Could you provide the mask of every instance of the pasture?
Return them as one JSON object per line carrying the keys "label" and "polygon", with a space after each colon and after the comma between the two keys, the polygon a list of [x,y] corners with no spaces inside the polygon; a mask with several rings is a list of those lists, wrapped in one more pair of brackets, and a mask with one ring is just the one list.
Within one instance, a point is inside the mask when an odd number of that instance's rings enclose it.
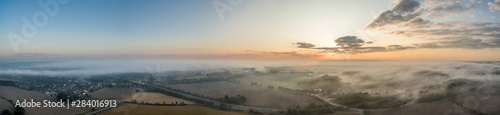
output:
{"label": "pasture", "polygon": [[142,102],[147,103],[145,102],[152,103],[158,103],[162,104],[164,101],[166,104],[170,104],[172,103],[179,102],[177,103],[183,102],[186,104],[193,104],[193,102],[186,100],[173,97],[159,93],[141,92],[134,94],[133,96],[126,100],[128,102],[137,101],[137,103],[141,103]]}
{"label": "pasture", "polygon": [[167,86],[174,88],[183,90],[198,94],[215,98],[219,98],[225,96],[225,95],[232,96],[240,95],[245,96],[247,100],[244,104],[246,105],[260,107],[281,109],[294,108],[298,105],[301,107],[305,107],[312,103],[319,104],[323,103],[321,101],[309,96],[291,93],[284,92],[276,90],[272,90],[265,88],[261,88],[254,86],[249,86],[227,81],[220,81],[218,82],[195,83],[189,84],[185,84],[167,85]]}

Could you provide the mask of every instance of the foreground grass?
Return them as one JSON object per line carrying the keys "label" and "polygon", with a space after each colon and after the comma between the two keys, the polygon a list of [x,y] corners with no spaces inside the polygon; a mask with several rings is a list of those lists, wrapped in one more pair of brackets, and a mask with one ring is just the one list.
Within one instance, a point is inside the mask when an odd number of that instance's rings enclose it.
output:
{"label": "foreground grass", "polygon": [[161,106],[145,105],[129,104],[125,104],[121,106],[110,110],[110,111],[105,112],[104,115],[121,115],[125,114],[134,115],[243,115],[239,113],[238,113],[223,111],[208,108],[199,106]]}

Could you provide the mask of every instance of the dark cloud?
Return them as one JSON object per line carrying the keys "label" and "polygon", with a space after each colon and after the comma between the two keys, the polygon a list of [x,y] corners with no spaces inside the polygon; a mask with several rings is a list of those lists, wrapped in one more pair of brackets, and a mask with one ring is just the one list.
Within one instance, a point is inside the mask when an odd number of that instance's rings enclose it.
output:
{"label": "dark cloud", "polygon": [[298,48],[313,48],[317,46],[315,45],[310,43],[302,42],[296,42],[298,43],[293,43],[293,44],[297,45]]}
{"label": "dark cloud", "polygon": [[417,9],[419,8],[420,4],[421,3],[415,0],[400,0],[397,5],[393,8],[393,12],[394,11],[398,13],[406,13],[413,12]]}
{"label": "dark cloud", "polygon": [[334,40],[336,44],[336,45],[344,48],[354,48],[362,46],[365,43],[364,40],[360,39],[356,36],[343,36],[345,37],[341,37],[335,40]]}
{"label": "dark cloud", "polygon": [[[429,18],[435,18],[445,16],[452,14],[455,15],[468,11],[474,10],[475,6],[471,4],[465,4],[460,1],[445,1],[439,0],[433,1],[425,0],[434,5],[421,6],[420,2],[416,0],[400,0],[397,4],[392,10],[388,10],[381,13],[371,22],[364,29],[380,29],[386,26],[396,26],[399,28],[426,28],[436,26],[443,26],[439,23],[433,23],[430,19],[425,19],[422,17]],[[424,13],[427,17],[423,16]]]}
{"label": "dark cloud", "polygon": [[421,14],[421,13],[416,11],[420,6],[420,2],[415,0],[400,0],[396,6],[391,10],[388,10],[378,15],[376,19],[371,22],[365,29],[374,29],[388,25],[398,24],[400,23],[407,22],[415,18]]}
{"label": "dark cloud", "polygon": [[[309,49],[315,51],[315,55],[319,55],[316,53],[329,54],[333,53],[338,54],[357,54],[361,53],[380,52],[395,51],[412,49],[416,48],[414,47],[398,45],[391,45],[384,47],[362,47],[366,44],[370,44],[373,43],[372,41],[366,42],[362,39],[356,36],[344,36],[334,40],[336,44],[337,47],[316,47]],[[278,54],[299,54],[296,52],[271,52],[269,53]]]}
{"label": "dark cloud", "polygon": [[401,24],[399,23],[407,22],[414,19],[421,14],[417,12],[416,13],[404,14],[400,14],[393,11],[386,11],[377,16],[377,18],[370,23],[365,29],[374,29],[382,27],[388,25]]}

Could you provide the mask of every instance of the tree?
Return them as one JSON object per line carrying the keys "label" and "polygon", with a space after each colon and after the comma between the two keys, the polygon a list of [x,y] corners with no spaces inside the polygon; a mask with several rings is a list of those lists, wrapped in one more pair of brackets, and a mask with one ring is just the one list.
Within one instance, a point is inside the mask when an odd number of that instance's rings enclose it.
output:
{"label": "tree", "polygon": [[18,106],[18,108],[17,106],[15,112],[14,110],[14,115],[24,115],[25,114],[25,110],[21,107]]}
{"label": "tree", "polygon": [[13,115],[9,110],[5,109],[4,111],[3,109],[2,115]]}
{"label": "tree", "polygon": [[279,70],[273,69],[272,68],[269,72],[273,74],[275,74],[279,73]]}
{"label": "tree", "polygon": [[272,90],[274,89],[274,86],[270,85],[267,87]]}

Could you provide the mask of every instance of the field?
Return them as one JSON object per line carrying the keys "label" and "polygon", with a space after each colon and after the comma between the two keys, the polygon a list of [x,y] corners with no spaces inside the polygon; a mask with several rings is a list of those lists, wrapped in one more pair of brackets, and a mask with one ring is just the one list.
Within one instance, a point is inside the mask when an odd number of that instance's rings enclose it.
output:
{"label": "field", "polygon": [[[53,98],[49,96],[36,91],[29,91],[21,89],[14,87],[0,86],[0,96],[7,98],[5,99],[11,100],[15,103],[16,99],[17,100],[23,101],[25,99],[29,100],[33,99],[35,101],[42,102],[40,101],[46,100],[57,101]],[[47,108],[42,107],[38,108],[24,108],[26,111],[26,115],[44,115],[65,114],[76,114],[88,112],[92,109],[90,108],[70,108],[69,110],[66,108]]]}
{"label": "field", "polygon": [[245,83],[256,82],[258,82],[258,84],[263,84],[261,85],[268,87],[266,86],[272,85],[275,87],[281,86],[293,89],[301,89],[301,88],[297,86],[297,83],[301,82],[314,78],[314,75],[312,73],[311,75],[308,73],[278,73],[274,74],[256,75],[253,75],[237,79]]}
{"label": "field", "polygon": [[297,94],[283,92],[275,90],[265,89],[267,88],[261,88],[254,86],[248,86],[232,82],[226,81],[221,81],[217,82],[213,82],[199,83],[187,84],[167,85],[170,87],[187,91],[202,95],[211,97],[218,98],[222,97],[226,95],[231,96],[241,95],[246,97],[247,101],[243,104],[251,106],[271,108],[281,109],[288,108],[294,108],[298,105],[301,107],[305,107],[311,103],[320,104],[321,101],[305,95],[301,95]]}
{"label": "field", "polygon": [[438,115],[451,114],[472,115],[476,115],[467,109],[459,106],[445,99],[443,100],[426,103],[419,103],[407,106],[400,108],[387,110],[371,111],[370,110],[370,115],[396,115],[400,114],[411,115]]}
{"label": "field", "polygon": [[104,113],[104,115],[125,115],[123,114],[132,115],[242,115],[238,113],[237,113],[222,111],[217,110],[199,106],[159,106],[147,105],[127,104],[123,104],[122,106],[112,109]]}
{"label": "field", "polygon": [[1,98],[0,99],[0,111],[2,111],[6,109],[10,111],[11,112],[13,112],[14,108],[14,106],[9,102],[8,101]]}
{"label": "field", "polygon": [[126,100],[126,101],[130,102],[134,100],[138,102],[139,103],[143,102],[146,103],[146,102],[150,103],[154,103],[158,102],[161,103],[166,102],[164,103],[169,104],[177,102],[183,102],[186,104],[193,104],[193,102],[177,98],[169,96],[159,93],[152,93],[144,92],[140,92],[135,94],[130,98]]}
{"label": "field", "polygon": [[129,88],[104,88],[89,94],[93,97],[97,99],[115,100],[117,100],[119,101],[133,95],[135,93],[135,89]]}
{"label": "field", "polygon": [[500,107],[500,95],[490,95],[492,96],[488,96],[481,98],[478,100],[470,99],[472,100],[465,104],[471,105],[471,107],[476,108],[480,111],[486,114],[491,115],[500,115],[500,110],[497,108]]}

